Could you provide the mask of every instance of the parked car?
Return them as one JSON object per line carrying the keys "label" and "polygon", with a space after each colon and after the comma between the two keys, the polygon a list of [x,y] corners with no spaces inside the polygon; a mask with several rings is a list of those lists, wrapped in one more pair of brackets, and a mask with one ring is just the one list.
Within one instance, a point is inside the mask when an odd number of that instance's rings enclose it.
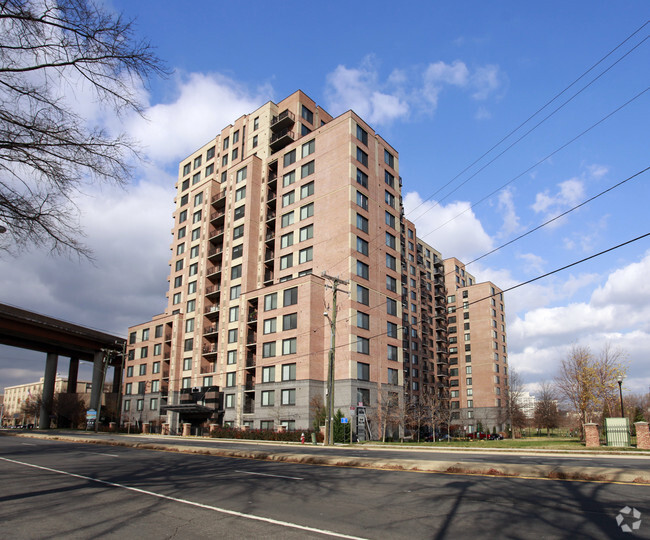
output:
{"label": "parked car", "polygon": [[502,440],[504,439],[503,435],[502,435],[498,433],[493,433],[495,434],[490,434],[488,437],[489,440]]}

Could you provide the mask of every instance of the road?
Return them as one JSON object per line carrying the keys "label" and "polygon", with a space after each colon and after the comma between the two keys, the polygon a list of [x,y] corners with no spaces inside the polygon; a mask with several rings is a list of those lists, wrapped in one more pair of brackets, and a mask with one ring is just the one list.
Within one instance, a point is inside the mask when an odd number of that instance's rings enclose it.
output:
{"label": "road", "polygon": [[[345,535],[364,538],[596,538],[635,537],[650,538],[650,486],[387,471],[257,461],[37,439],[0,437],[0,528],[5,538],[158,538],[319,538]],[[618,513],[625,505],[639,509],[643,520],[635,536],[622,533],[615,520]]]}

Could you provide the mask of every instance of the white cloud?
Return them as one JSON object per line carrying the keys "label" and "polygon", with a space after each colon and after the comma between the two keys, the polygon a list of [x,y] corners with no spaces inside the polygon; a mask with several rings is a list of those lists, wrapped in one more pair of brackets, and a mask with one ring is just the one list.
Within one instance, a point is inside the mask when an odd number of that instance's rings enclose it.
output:
{"label": "white cloud", "polygon": [[500,190],[498,197],[498,208],[503,217],[503,224],[500,231],[499,236],[503,238],[506,238],[517,232],[521,229],[519,218],[517,215],[514,204],[512,191],[509,189]]}
{"label": "white cloud", "polygon": [[495,65],[488,65],[477,68],[472,76],[471,81],[472,86],[476,89],[472,97],[477,100],[485,100],[501,86],[500,73],[499,67]]}
{"label": "white cloud", "polygon": [[[650,364],[646,358],[650,345],[650,289],[647,278],[650,267],[650,251],[640,261],[629,264],[610,273],[604,285],[595,289],[588,302],[578,302],[556,307],[533,308],[514,318],[508,328],[508,339],[510,362],[523,373],[536,380],[554,375],[558,368],[560,359],[565,356],[573,344],[587,345],[596,353],[607,342],[629,354],[628,386],[637,391],[650,379]],[[556,291],[550,294],[563,301],[561,293],[565,291],[573,292],[581,287],[577,285],[578,279],[590,284],[597,280],[597,275],[587,274],[568,281]],[[510,296],[506,296],[507,306],[511,307]]]}
{"label": "white cloud", "polygon": [[[370,65],[359,69],[350,69],[340,64],[333,72],[327,75],[327,81],[326,98],[328,102],[328,109],[332,114],[337,115],[351,109],[365,120],[372,124],[385,124],[408,115],[409,111],[408,104],[402,100],[396,95],[380,91],[377,79],[377,73]],[[404,76],[397,72],[393,72],[393,82],[402,80]]]}
{"label": "white cloud", "polygon": [[559,189],[555,195],[550,195],[548,190],[536,194],[535,203],[531,206],[536,213],[546,213],[550,216],[555,215],[579,203],[584,196],[584,183],[577,178],[573,178],[558,184]]}
{"label": "white cloud", "polygon": [[544,270],[544,266],[546,261],[541,257],[532,253],[525,253],[521,254],[517,254],[517,258],[523,260],[525,263],[524,268],[527,273],[532,274],[541,274]]}
{"label": "white cloud", "polygon": [[218,74],[191,73],[185,77],[175,79],[177,98],[173,102],[156,104],[145,110],[145,119],[134,116],[127,127],[129,133],[142,144],[145,154],[152,160],[163,165],[174,164],[216,135],[218,131],[242,115],[249,112],[271,98],[271,88],[263,87],[255,92],[251,92],[231,79]]}
{"label": "white cloud", "polygon": [[418,236],[443,254],[443,257],[455,257],[467,261],[493,248],[493,242],[471,209],[469,202],[454,202],[447,205],[438,204],[434,201],[423,202],[418,192],[409,192],[403,197],[406,216],[415,223],[418,230]]}

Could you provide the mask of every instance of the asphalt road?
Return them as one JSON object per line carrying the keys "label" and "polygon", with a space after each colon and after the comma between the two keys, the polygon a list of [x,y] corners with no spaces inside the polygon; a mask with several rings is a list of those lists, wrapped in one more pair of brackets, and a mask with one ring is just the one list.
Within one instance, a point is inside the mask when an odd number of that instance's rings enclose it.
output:
{"label": "asphalt road", "polygon": [[[131,435],[126,437],[113,434],[93,434],[85,434],[85,436],[95,439],[99,437],[108,439],[115,438],[133,441],[158,443],[163,442],[169,445],[222,447],[237,450],[267,450],[285,453],[318,454],[386,459],[412,459],[428,461],[458,461],[478,463],[483,462],[517,464],[534,464],[558,466],[611,467],[622,469],[650,469],[650,453],[645,455],[634,454],[600,455],[594,454],[562,454],[528,451],[509,452],[499,451],[499,442],[494,440],[494,452],[484,452],[473,450],[452,450],[412,448],[388,449],[380,447],[335,447],[314,446],[310,444],[294,445],[265,443],[261,444],[243,441],[228,441],[206,438],[197,439],[184,437],[139,436]],[[75,437],[84,436],[83,432],[74,432]]]}
{"label": "asphalt road", "polygon": [[[5,538],[205,538],[316,538],[339,535],[368,538],[650,538],[650,486],[369,470],[246,460],[36,439],[0,437],[0,530]],[[641,512],[640,528],[633,534],[622,533],[615,518],[626,505]],[[622,524],[633,523],[629,516]]]}

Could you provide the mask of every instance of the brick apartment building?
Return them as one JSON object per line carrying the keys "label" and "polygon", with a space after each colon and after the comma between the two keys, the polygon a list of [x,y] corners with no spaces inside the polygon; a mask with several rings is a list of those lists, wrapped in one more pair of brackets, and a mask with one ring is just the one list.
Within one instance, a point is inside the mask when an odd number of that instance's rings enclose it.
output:
{"label": "brick apartment building", "polygon": [[[458,401],[452,394],[454,421],[472,431],[474,419],[489,412],[497,429],[503,429],[507,381],[503,300],[496,296],[497,318],[479,307],[491,300],[470,305],[474,381],[454,375],[454,370],[465,369],[472,360],[449,352],[448,316],[454,317],[448,297],[456,295],[457,318],[463,309],[462,294],[477,298],[496,287],[467,281],[459,288],[446,277],[450,266],[437,251],[417,238],[415,227],[403,215],[398,153],[351,110],[334,119],[300,90],[277,104],[270,102],[240,118],[180,163],[172,231],[168,301],[165,313],[130,328],[122,413],[122,421],[165,422],[174,432],[182,421],[201,426],[216,422],[240,427],[306,429],[313,425],[314,405],[325,400],[332,319],[336,303],[336,327],[334,406],[348,416],[360,404],[367,408],[370,435],[385,402],[400,410],[427,392],[447,393],[458,385]],[[500,360],[483,367],[493,355],[490,337],[496,319]],[[333,299],[334,277],[337,281],[338,295]]]}

